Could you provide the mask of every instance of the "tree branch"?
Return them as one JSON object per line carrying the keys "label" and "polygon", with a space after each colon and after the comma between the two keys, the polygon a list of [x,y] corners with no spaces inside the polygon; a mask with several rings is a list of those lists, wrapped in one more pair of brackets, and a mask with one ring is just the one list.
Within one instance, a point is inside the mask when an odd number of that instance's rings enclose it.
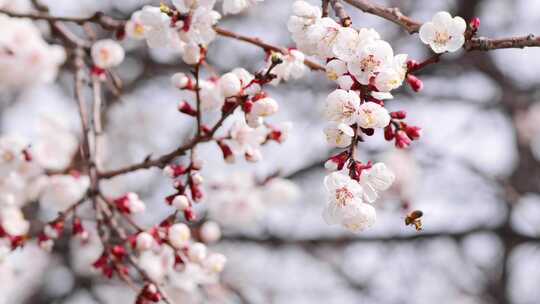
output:
{"label": "tree branch", "polygon": [[[249,37],[232,32],[219,27],[214,27],[214,29],[219,36],[227,37],[246,42],[257,46],[263,49],[268,52],[272,51],[281,53],[286,55],[287,50],[283,48],[272,45],[262,41],[258,38]],[[308,59],[305,59],[304,64],[312,70],[319,71],[325,71],[324,67],[317,63]]]}
{"label": "tree branch", "polygon": [[[524,36],[497,38],[475,37],[465,42],[464,49],[468,51],[472,51],[476,50],[481,51],[487,51],[499,49],[533,47],[540,47],[540,38],[535,37],[532,33],[528,35]],[[344,0],[344,1],[366,13],[378,16],[394,23],[405,29],[410,34],[418,33],[422,23],[411,18],[405,15],[397,8],[386,7],[372,3],[366,0]]]}

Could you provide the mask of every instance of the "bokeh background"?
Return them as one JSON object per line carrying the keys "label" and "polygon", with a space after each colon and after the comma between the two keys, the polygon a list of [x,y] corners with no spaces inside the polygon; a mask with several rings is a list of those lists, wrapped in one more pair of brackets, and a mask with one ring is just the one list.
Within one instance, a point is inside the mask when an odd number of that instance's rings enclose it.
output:
{"label": "bokeh background", "polygon": [[[178,303],[435,303],[540,303],[540,114],[539,92],[540,49],[524,49],[448,54],[438,64],[421,71],[425,89],[418,94],[405,87],[387,105],[390,110],[406,109],[409,121],[424,128],[423,138],[405,151],[397,151],[377,133],[359,147],[361,160],[385,160],[398,176],[397,186],[377,206],[379,219],[373,228],[355,235],[324,223],[320,215],[325,201],[322,180],[325,174],[321,164],[332,152],[325,143],[321,116],[324,99],[334,86],[322,73],[313,72],[298,80],[283,84],[269,90],[280,104],[280,112],[270,122],[293,121],[294,128],[287,143],[269,145],[263,148],[264,159],[261,163],[225,165],[215,145],[207,144],[198,152],[206,164],[203,174],[208,181],[226,178],[245,171],[261,180],[277,172],[296,183],[301,191],[294,201],[269,203],[256,221],[241,225],[223,226],[223,240],[213,246],[229,258],[222,280],[225,288],[206,291],[194,297],[177,296]],[[143,42],[124,41],[128,56],[118,71],[125,84],[122,97],[107,96],[107,168],[140,161],[150,153],[157,155],[172,149],[192,132],[191,121],[175,111],[176,103],[185,96],[172,88],[168,79],[173,73],[188,70],[175,53],[164,50],[149,50]],[[136,295],[120,282],[106,280],[86,270],[96,253],[63,241],[51,255],[30,246],[11,255],[0,267],[0,303],[55,303],[78,304],[131,302]],[[478,0],[444,1],[419,0],[415,1],[376,1],[381,4],[399,6],[404,13],[424,22],[440,9],[469,20],[473,15],[481,18],[480,35],[491,37],[528,34],[540,27],[540,1]],[[36,124],[43,115],[59,115],[71,121],[74,131],[79,126],[72,89],[72,76],[65,70],[55,83],[2,94],[1,132],[17,132],[36,137]],[[221,19],[220,26],[245,35],[258,37],[276,45],[293,46],[286,26],[292,0],[266,0],[242,14]],[[130,190],[139,193],[152,211],[138,221],[150,225],[171,211],[163,205],[163,198],[170,190],[170,182],[157,170],[148,170],[112,180],[107,186],[111,194]],[[264,53],[258,47],[219,37],[209,46],[209,63],[220,73],[240,66],[254,72],[264,66]],[[407,53],[413,59],[428,58],[429,51],[416,36],[410,36],[395,25],[345,5],[355,27],[373,27],[392,44],[396,53]],[[144,4],[159,4],[160,1],[46,0],[54,16],[85,16],[100,10],[125,19]],[[404,226],[403,200],[424,212],[424,229],[421,233]],[[44,217],[36,207],[28,206],[26,212]],[[207,201],[218,199],[209,194]]]}

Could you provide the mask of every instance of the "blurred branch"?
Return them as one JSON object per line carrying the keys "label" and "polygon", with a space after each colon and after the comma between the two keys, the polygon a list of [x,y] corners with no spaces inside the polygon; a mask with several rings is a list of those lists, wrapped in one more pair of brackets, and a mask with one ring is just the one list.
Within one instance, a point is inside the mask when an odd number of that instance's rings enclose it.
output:
{"label": "blurred branch", "polygon": [[374,242],[388,243],[397,242],[423,241],[438,238],[448,238],[460,240],[469,235],[477,233],[494,233],[500,235],[509,235],[516,243],[533,242],[540,242],[540,237],[533,237],[519,234],[511,230],[507,230],[506,227],[474,227],[467,230],[455,232],[450,231],[446,232],[424,232],[406,235],[382,236],[358,236],[354,235],[334,236],[324,236],[313,238],[299,239],[295,239],[273,235],[267,235],[259,238],[245,235],[225,235],[222,241],[235,242],[253,243],[265,246],[277,247],[291,245],[296,245],[304,247],[308,247],[325,245],[338,246],[345,246],[353,243]]}
{"label": "blurred branch", "polygon": [[87,17],[75,17],[53,16],[49,14],[44,12],[34,13],[21,13],[9,11],[10,10],[0,9],[0,13],[2,13],[12,17],[21,18],[28,18],[34,20],[43,20],[53,22],[68,22],[75,23],[79,25],[83,25],[86,23],[93,23],[98,24],[105,29],[110,30],[115,30],[124,26],[125,22],[121,20],[118,20],[106,15],[101,12],[97,12],[91,16]]}
{"label": "blurred branch", "polygon": [[[283,54],[287,54],[288,52],[286,49],[272,45],[262,41],[261,39],[242,35],[224,29],[219,27],[214,27],[215,32],[223,37],[227,37],[246,42],[257,46],[262,48],[267,52],[273,51],[278,52]],[[313,70],[318,71],[325,71],[325,68],[317,63],[308,59],[304,59],[304,64]]]}
{"label": "blurred branch", "polygon": [[228,112],[223,114],[220,119],[212,128],[209,132],[195,137],[187,143],[182,145],[170,152],[155,159],[149,157],[140,163],[109,171],[99,173],[100,178],[104,178],[105,179],[128,173],[142,169],[146,169],[154,167],[163,168],[176,157],[183,155],[189,150],[199,144],[213,140],[213,136],[225,121],[234,111],[239,106],[239,102]]}

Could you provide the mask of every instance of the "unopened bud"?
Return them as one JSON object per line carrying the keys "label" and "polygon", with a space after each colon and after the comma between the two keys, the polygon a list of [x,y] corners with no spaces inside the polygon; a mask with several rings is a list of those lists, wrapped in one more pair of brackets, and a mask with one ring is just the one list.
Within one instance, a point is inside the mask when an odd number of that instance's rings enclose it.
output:
{"label": "unopened bud", "polygon": [[406,112],[404,111],[396,111],[388,113],[390,114],[391,118],[396,119],[405,119],[406,117]]}
{"label": "unopened bud", "polygon": [[197,111],[187,102],[185,101],[181,101],[178,106],[178,110],[183,113],[191,116],[195,116],[197,115]]}
{"label": "unopened bud", "polygon": [[423,82],[417,77],[411,74],[408,74],[407,77],[407,82],[410,86],[415,92],[418,92],[423,89]]}

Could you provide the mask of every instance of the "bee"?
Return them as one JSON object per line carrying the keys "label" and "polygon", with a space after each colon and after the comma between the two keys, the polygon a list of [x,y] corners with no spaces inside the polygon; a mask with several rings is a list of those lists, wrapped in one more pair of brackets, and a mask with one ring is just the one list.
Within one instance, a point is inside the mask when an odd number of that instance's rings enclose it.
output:
{"label": "bee", "polygon": [[417,231],[421,231],[422,229],[422,224],[421,217],[423,216],[423,212],[419,210],[415,210],[411,212],[407,214],[407,215],[405,218],[405,225],[414,225],[414,226]]}

